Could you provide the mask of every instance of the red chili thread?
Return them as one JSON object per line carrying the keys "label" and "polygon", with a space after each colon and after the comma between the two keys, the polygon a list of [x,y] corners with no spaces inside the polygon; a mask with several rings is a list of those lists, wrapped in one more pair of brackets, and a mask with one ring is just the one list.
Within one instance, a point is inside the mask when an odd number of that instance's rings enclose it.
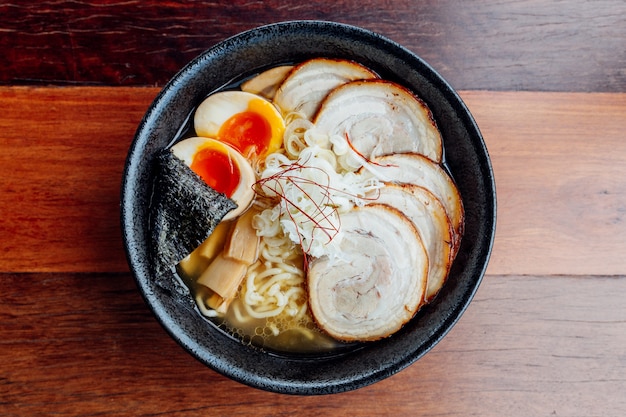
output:
{"label": "red chili thread", "polygon": [[[305,268],[307,263],[307,254],[314,241],[309,242],[308,248],[305,249],[305,243],[299,229],[299,225],[289,208],[294,208],[301,213],[314,224],[313,230],[321,230],[328,238],[328,242],[332,241],[340,231],[341,223],[339,216],[334,217],[337,213],[337,206],[332,198],[332,192],[341,193],[354,198],[360,198],[372,201],[378,199],[379,195],[372,197],[361,197],[330,186],[330,176],[323,168],[309,166],[304,162],[296,161],[292,163],[279,165],[282,170],[266,178],[257,180],[255,190],[258,196],[263,196],[262,189],[270,190],[286,203],[288,216],[294,224],[296,228],[304,256]],[[309,213],[292,200],[287,197],[283,185],[280,180],[291,183],[300,190],[305,198],[312,202],[315,207],[313,213]],[[327,184],[322,184],[293,173],[300,172],[305,169],[312,169],[320,171],[327,179]],[[305,189],[305,185],[313,185],[322,189],[322,196],[321,201],[317,201]],[[325,211],[323,207],[331,207],[330,211]],[[333,223],[333,218],[337,218],[337,225]]]}

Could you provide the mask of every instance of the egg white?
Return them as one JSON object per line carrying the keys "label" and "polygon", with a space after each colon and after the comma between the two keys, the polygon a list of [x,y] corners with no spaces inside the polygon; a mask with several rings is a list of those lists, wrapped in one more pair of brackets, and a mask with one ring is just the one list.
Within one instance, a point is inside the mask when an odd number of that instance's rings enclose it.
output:
{"label": "egg white", "polygon": [[198,136],[203,136],[217,138],[221,127],[225,122],[236,114],[248,111],[253,111],[261,115],[269,124],[271,128],[272,135],[268,152],[274,152],[282,143],[282,135],[285,129],[285,123],[278,109],[268,100],[258,95],[243,91],[234,90],[232,91],[224,91],[213,94],[207,97],[198,107],[194,115],[194,128]]}
{"label": "egg white", "polygon": [[223,220],[229,220],[237,217],[243,213],[251,204],[255,195],[253,187],[256,180],[254,171],[249,161],[235,149],[228,145],[214,139],[203,137],[192,137],[183,140],[174,145],[171,149],[175,156],[182,160],[187,166],[191,167],[195,156],[199,151],[208,147],[223,153],[228,154],[239,169],[240,173],[240,180],[233,194],[230,198],[239,206],[227,214]]}

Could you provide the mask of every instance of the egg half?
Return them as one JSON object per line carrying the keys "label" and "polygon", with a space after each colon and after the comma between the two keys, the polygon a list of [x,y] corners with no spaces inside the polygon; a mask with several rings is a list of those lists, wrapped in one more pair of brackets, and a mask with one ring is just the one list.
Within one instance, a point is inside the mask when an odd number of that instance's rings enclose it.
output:
{"label": "egg half", "polygon": [[279,149],[282,144],[285,127],[285,123],[280,113],[272,103],[257,95],[242,91],[223,91],[208,96],[197,109],[194,115],[194,128],[198,136],[210,137],[229,144],[245,156],[252,159],[266,155]]}
{"label": "egg half", "polygon": [[248,208],[252,202],[255,194],[253,188],[256,178],[252,166],[242,154],[232,147],[218,140],[204,137],[192,137],[183,140],[174,145],[171,149],[175,156],[179,158],[206,182],[210,187],[234,200],[238,207],[227,214],[223,220],[235,219]]}

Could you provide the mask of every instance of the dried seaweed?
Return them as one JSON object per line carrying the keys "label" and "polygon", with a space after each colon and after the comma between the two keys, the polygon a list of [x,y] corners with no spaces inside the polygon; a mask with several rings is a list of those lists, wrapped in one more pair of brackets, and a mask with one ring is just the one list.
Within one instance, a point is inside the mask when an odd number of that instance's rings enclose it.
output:
{"label": "dried seaweed", "polygon": [[188,289],[179,288],[182,284],[172,281],[172,269],[210,235],[218,224],[228,212],[236,208],[237,204],[231,199],[209,187],[202,179],[170,151],[166,150],[156,156],[154,192],[151,210],[151,232],[153,263],[157,283],[169,290],[174,290],[179,293]]}

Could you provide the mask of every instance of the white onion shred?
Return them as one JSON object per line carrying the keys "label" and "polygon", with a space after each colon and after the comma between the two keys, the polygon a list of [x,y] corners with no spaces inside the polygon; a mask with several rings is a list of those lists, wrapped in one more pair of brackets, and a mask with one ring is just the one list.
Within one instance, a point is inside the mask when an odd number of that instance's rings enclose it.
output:
{"label": "white onion shred", "polygon": [[280,224],[284,233],[293,242],[302,246],[303,251],[314,257],[327,255],[332,257],[341,252],[337,248],[342,238],[339,215],[365,203],[365,194],[382,186],[380,181],[369,176],[356,175],[356,171],[363,165],[368,165],[362,157],[352,150],[345,138],[338,136],[332,137],[316,132],[312,123],[292,113],[284,135],[285,154],[279,153],[270,154],[266,158],[263,169],[260,174],[259,189],[260,194],[277,200],[276,204],[262,212],[255,224],[259,236],[276,236],[275,224]]}

